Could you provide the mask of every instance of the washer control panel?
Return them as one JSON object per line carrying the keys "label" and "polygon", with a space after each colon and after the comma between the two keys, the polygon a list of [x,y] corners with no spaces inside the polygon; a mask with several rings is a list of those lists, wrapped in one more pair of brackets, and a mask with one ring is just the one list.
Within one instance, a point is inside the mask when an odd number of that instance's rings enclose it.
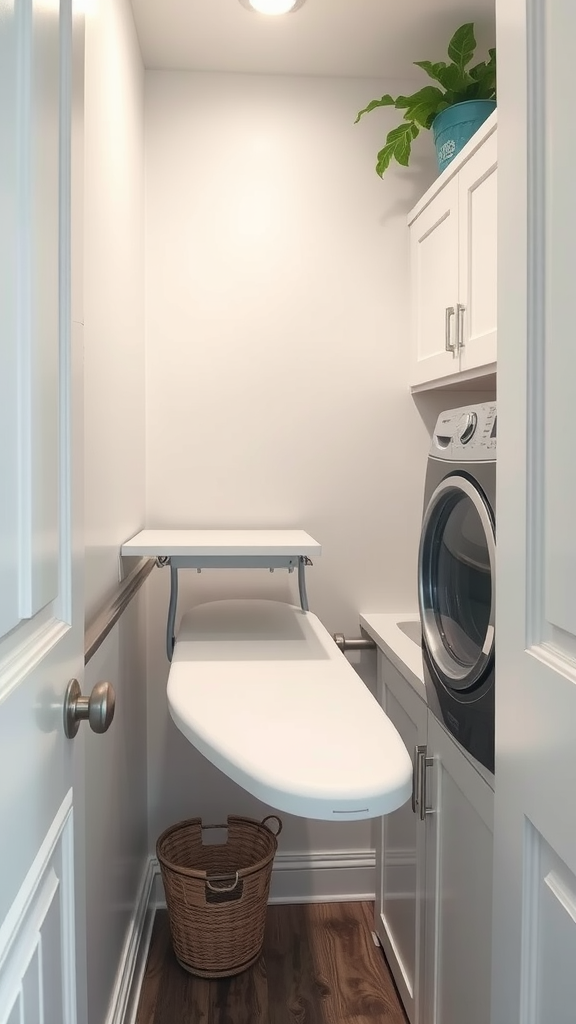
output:
{"label": "washer control panel", "polygon": [[463,462],[492,461],[496,460],[497,414],[496,402],[448,410],[439,415],[432,438],[430,456],[448,461]]}

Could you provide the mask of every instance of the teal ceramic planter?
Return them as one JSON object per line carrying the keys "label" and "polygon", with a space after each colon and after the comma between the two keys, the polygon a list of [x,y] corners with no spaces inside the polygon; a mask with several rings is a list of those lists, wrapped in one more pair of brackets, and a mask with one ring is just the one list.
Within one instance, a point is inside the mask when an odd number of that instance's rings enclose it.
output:
{"label": "teal ceramic planter", "polygon": [[472,100],[452,105],[437,115],[431,126],[435,145],[439,171],[442,171],[463,148],[493,111],[496,107],[496,100]]}

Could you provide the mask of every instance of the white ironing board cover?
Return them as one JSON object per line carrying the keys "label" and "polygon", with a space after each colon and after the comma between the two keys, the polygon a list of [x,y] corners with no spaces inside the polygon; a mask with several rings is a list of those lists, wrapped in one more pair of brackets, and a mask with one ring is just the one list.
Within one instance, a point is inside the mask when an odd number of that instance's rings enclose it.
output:
{"label": "white ironing board cover", "polygon": [[315,615],[285,603],[262,600],[227,600],[200,605],[183,616],[168,679],[168,701],[172,719],[188,740],[224,773],[266,804],[295,815],[326,820],[359,820],[393,812],[411,796],[412,768],[410,757],[395,727]]}

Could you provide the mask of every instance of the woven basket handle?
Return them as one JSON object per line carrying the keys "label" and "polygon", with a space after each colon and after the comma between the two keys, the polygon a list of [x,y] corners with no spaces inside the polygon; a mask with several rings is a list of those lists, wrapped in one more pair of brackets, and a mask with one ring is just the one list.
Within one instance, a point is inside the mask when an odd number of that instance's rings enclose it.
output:
{"label": "woven basket handle", "polygon": [[[273,835],[277,837],[281,832],[283,828],[283,824],[281,820],[278,816],[274,815],[269,815],[262,820],[261,824],[267,828]],[[275,832],[268,823],[274,820],[277,824],[277,828]]]}
{"label": "woven basket handle", "polygon": [[[239,873],[237,870],[234,876],[227,875],[215,876],[211,876],[211,879],[206,878],[206,887],[215,894],[220,894],[233,892],[237,887],[239,882]],[[230,886],[215,886],[211,884],[211,882],[224,881],[232,877],[235,878]]]}

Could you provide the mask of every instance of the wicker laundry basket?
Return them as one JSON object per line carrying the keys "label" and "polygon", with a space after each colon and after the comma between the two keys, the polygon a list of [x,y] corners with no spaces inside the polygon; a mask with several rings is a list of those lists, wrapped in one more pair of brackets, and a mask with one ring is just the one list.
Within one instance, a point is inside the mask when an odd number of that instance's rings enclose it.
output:
{"label": "wicker laundry basket", "polygon": [[[165,830],[157,841],[157,853],[165,889],[173,947],[179,964],[192,974],[206,978],[226,977],[239,973],[251,966],[261,955],[272,866],[283,822],[275,816],[269,816],[261,822],[246,817],[230,816],[226,825],[203,826],[200,818],[183,821]],[[203,833],[212,829],[228,829],[227,843],[216,845],[203,844]],[[276,823],[275,832],[270,823]]]}

